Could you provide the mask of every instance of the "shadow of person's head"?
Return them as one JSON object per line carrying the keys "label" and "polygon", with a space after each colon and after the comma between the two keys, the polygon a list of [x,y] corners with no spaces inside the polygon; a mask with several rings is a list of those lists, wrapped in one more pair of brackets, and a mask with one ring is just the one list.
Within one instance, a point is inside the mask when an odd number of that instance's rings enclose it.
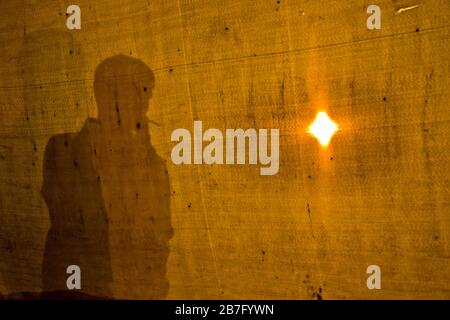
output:
{"label": "shadow of person's head", "polygon": [[138,129],[148,124],[148,120],[146,116],[149,106],[149,102],[155,81],[153,73],[149,67],[140,60],[122,55],[117,55],[102,61],[96,70],[95,75],[94,90],[98,108],[98,118],[102,124],[109,126],[116,126],[128,132]]}

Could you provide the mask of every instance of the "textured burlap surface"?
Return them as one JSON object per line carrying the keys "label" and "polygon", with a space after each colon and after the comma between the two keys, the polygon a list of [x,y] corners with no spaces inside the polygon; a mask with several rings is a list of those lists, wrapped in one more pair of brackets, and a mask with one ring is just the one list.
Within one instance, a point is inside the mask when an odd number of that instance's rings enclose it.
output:
{"label": "textured burlap surface", "polygon": [[[376,1],[382,11],[382,29],[369,31],[366,27],[368,1],[300,1],[288,0],[172,1],[116,0],[76,1],[81,9],[81,30],[66,30],[66,8],[71,2],[2,0],[0,6],[0,293],[7,294],[60,290],[48,280],[57,261],[70,263],[59,236],[96,271],[86,271],[88,293],[114,298],[270,298],[279,299],[450,298],[450,94],[450,2],[446,0]],[[202,120],[204,128],[280,128],[280,169],[277,175],[261,176],[257,165],[174,165],[171,160],[171,132],[180,127],[192,131],[194,120]],[[94,92],[97,68],[104,60],[117,55],[140,59],[154,74],[154,85],[147,114],[150,121],[140,127],[139,142],[125,139],[120,129],[86,124],[99,118],[99,102]],[[318,111],[324,109],[341,128],[325,150],[306,130]],[[382,267],[382,290],[366,289],[366,267],[373,264]],[[54,207],[53,226],[71,224],[79,205],[82,229],[79,240],[71,230],[50,232]],[[127,87],[117,101],[133,101],[142,96]],[[152,218],[156,211],[156,227],[147,229],[141,221]],[[61,163],[73,156],[83,158],[70,168]],[[99,173],[99,189],[93,188],[92,172]],[[100,160],[93,160],[95,150],[85,147],[99,145]],[[134,113],[124,110],[122,128]],[[110,146],[114,156],[101,158]],[[404,12],[398,9],[415,5],[419,7]],[[64,151],[67,136],[70,151]],[[81,180],[78,170],[88,174]],[[71,147],[74,140],[81,147]]]}

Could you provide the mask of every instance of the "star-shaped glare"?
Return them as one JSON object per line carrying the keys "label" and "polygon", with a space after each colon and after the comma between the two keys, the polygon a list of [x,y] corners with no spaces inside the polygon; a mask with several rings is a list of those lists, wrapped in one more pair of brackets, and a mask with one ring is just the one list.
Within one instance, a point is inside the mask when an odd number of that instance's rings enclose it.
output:
{"label": "star-shaped glare", "polygon": [[319,141],[322,146],[327,146],[332,137],[339,129],[338,125],[334,121],[330,119],[326,112],[320,111],[313,122],[309,127],[308,133],[314,135]]}

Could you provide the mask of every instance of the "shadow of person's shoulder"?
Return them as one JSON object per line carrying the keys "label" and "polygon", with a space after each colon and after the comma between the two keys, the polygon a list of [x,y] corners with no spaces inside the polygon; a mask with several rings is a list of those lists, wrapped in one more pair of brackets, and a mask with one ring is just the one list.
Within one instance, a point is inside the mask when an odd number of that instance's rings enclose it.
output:
{"label": "shadow of person's shoulder", "polygon": [[73,132],[57,134],[50,137],[45,148],[43,164],[43,182],[41,190],[44,200],[51,196],[51,190],[58,188],[59,180],[58,176],[70,176],[74,174],[79,162],[78,155],[84,153],[81,151],[86,149],[86,145],[85,141],[88,136],[85,129],[86,123],[79,132]]}
{"label": "shadow of person's shoulder", "polygon": [[100,127],[99,120],[92,118],[88,118],[85,122],[83,126],[80,131],[76,132],[71,132],[53,135],[49,140],[47,144],[46,150],[46,154],[53,152],[57,150],[65,150],[65,149],[69,150],[81,140],[85,139],[87,135],[88,135],[90,131],[94,131]]}
{"label": "shadow of person's shoulder", "polygon": [[55,135],[51,137],[50,138],[47,144],[46,151],[46,153],[56,148],[65,148],[69,147],[78,134],[77,132],[72,132],[74,133],[64,133]]}

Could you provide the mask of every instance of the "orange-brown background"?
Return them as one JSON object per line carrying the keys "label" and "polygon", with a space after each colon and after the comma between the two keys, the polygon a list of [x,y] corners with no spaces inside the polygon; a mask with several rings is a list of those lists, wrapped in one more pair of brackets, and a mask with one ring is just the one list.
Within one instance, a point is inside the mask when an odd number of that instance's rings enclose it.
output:
{"label": "orange-brown background", "polygon": [[[44,150],[51,135],[79,131],[87,117],[96,117],[97,109],[93,93],[94,72],[99,63],[112,55],[123,54],[141,59],[154,71],[156,83],[148,117],[157,124],[149,126],[154,148],[167,163],[171,189],[171,217],[174,230],[167,267],[170,288],[168,298],[269,298],[311,299],[320,293],[323,298],[450,298],[450,156],[449,67],[450,4],[448,0],[386,1],[295,1],[291,0],[169,1],[27,1],[3,0],[0,5],[0,293],[40,292],[44,244],[49,224],[48,209],[41,196]],[[258,166],[174,166],[170,159],[170,133],[177,128],[192,128],[193,120],[202,120],[204,128],[280,128],[280,170],[277,176],[260,176]],[[319,109],[325,109],[341,128],[326,151],[305,131]],[[382,8],[382,30],[370,31],[366,29],[366,7],[374,3]],[[369,291],[366,286],[366,267],[374,263],[382,268],[382,290]],[[75,3],[81,7],[82,29],[69,31],[65,26],[67,5]],[[413,5],[420,7],[401,13],[396,10]]]}

